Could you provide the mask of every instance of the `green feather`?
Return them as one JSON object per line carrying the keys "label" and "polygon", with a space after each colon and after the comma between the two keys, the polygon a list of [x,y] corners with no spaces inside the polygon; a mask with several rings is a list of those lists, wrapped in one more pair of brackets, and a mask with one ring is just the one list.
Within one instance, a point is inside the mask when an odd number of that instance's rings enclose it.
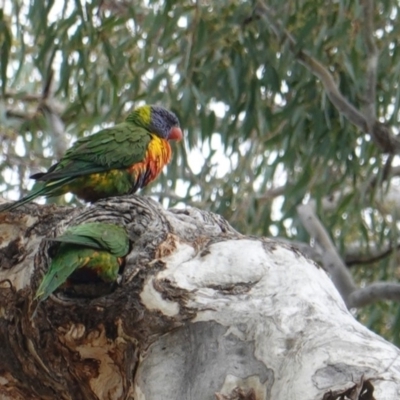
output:
{"label": "green feather", "polygon": [[65,233],[56,238],[47,239],[47,240],[56,241],[61,243],[56,254],[52,259],[49,269],[45,275],[36,293],[35,298],[40,301],[44,300],[65,282],[77,270],[81,268],[89,269],[95,272],[100,279],[106,282],[114,282],[117,278],[120,264],[118,259],[126,255],[129,250],[129,240],[125,229],[114,224],[95,222],[78,225],[68,228]]}
{"label": "green feather", "polygon": [[140,127],[135,126],[134,124],[125,122],[114,127],[103,130],[93,135],[79,139],[65,154],[63,158],[56,166],[54,170],[39,177],[38,180],[49,182],[47,185],[50,189],[52,182],[56,186],[59,179],[74,178],[94,173],[99,173],[115,169],[127,168],[136,163],[143,161],[146,153],[147,147],[151,139],[149,132]]}
{"label": "green feather", "polygon": [[106,250],[116,257],[122,257],[127,254],[129,247],[129,240],[124,228],[113,224],[97,222],[90,222],[87,223],[71,227],[59,237],[45,239],[47,240],[79,245],[90,247],[94,249]]}

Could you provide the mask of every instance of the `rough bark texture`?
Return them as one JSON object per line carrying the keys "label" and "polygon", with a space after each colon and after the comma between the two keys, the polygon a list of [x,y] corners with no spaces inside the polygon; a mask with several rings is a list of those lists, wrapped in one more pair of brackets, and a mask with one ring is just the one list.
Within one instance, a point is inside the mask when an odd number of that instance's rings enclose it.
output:
{"label": "rough bark texture", "polygon": [[[0,214],[0,399],[132,399],[139,400],[188,399],[236,399],[261,400],[344,399],[383,400],[400,398],[400,351],[355,321],[324,271],[288,245],[265,239],[243,237],[219,216],[195,209],[166,211],[149,198],[128,196],[100,201],[85,209],[29,205],[11,213]],[[34,307],[33,295],[49,263],[52,243],[41,239],[60,234],[70,225],[99,220],[124,225],[129,233],[131,248],[119,282],[113,286],[96,284],[67,292],[61,290],[39,306],[36,316],[31,318]]]}

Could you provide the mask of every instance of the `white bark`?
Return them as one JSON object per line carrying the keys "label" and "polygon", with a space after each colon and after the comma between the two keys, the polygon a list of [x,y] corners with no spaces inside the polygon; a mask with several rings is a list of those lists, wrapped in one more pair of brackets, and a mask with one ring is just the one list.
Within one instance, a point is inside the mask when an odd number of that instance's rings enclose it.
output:
{"label": "white bark", "polygon": [[206,254],[190,245],[180,242],[175,253],[164,259],[167,267],[147,281],[140,296],[145,306],[172,318],[177,317],[183,304],[169,299],[162,289],[168,282],[168,291],[185,292],[184,306],[194,313],[195,317],[189,325],[163,336],[150,346],[138,369],[135,392],[138,399],[154,400],[171,399],[215,399],[216,392],[228,396],[238,387],[245,392],[253,389],[257,399],[291,400],[322,399],[331,391],[335,394],[362,388],[368,380],[373,386],[375,399],[400,399],[400,351],[358,323],[347,309],[341,297],[323,270],[287,246],[277,245],[273,242],[253,239],[240,239],[219,242],[209,246]]}

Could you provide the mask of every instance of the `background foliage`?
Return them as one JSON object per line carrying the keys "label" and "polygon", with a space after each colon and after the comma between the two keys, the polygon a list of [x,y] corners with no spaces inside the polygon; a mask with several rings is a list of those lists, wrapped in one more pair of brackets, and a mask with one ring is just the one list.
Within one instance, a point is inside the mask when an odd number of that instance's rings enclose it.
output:
{"label": "background foliage", "polygon": [[[287,238],[308,243],[309,237],[298,217],[296,206],[307,201],[315,202],[319,216],[360,286],[376,281],[397,281],[399,275],[397,254],[398,238],[398,160],[397,151],[383,150],[369,135],[340,113],[328,98],[326,89],[318,78],[298,60],[303,50],[321,63],[333,76],[343,96],[358,109],[363,110],[368,84],[368,35],[372,35],[379,53],[374,99],[377,119],[396,134],[399,119],[400,27],[396,22],[400,6],[394,1],[377,1],[373,6],[373,31],[366,32],[365,2],[340,0],[335,1],[309,0],[289,1],[267,0],[278,22],[276,26],[264,17],[255,3],[238,0],[215,2],[186,0],[137,2],[110,0],[97,1],[5,0],[0,16],[0,171],[0,187],[4,198],[16,199],[30,188],[29,174],[50,167],[76,138],[122,120],[132,107],[142,102],[163,104],[177,113],[185,132],[185,143],[174,145],[174,160],[159,180],[141,193],[151,194],[168,206],[192,205],[221,214],[243,233]],[[381,302],[356,311],[357,315],[365,324],[398,344],[400,340],[400,312],[396,302]],[[69,196],[55,201],[62,203],[76,201]],[[283,34],[285,30],[296,40],[291,44]]]}

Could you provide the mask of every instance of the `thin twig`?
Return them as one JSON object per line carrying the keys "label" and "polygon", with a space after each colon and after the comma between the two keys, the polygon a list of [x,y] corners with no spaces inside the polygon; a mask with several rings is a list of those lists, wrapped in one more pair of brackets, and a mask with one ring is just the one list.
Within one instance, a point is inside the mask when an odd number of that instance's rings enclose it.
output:
{"label": "thin twig", "polygon": [[348,267],[355,265],[370,264],[380,261],[391,255],[393,251],[400,250],[400,243],[395,246],[389,245],[388,248],[372,254],[364,255],[351,255],[345,256],[345,262]]}
{"label": "thin twig", "polygon": [[276,197],[283,195],[287,189],[289,185],[284,185],[266,190],[264,193],[257,195],[256,194],[256,199],[259,200],[270,200]]}
{"label": "thin twig", "polygon": [[6,117],[8,118],[12,118],[26,120],[30,120],[34,118],[34,114],[30,114],[16,110],[8,109],[6,111]]}
{"label": "thin twig", "polygon": [[37,102],[41,101],[43,95],[39,94],[31,94],[18,92],[10,91],[9,91],[4,94],[4,96],[0,96],[6,99],[12,98],[11,99],[19,100],[27,102]]}

